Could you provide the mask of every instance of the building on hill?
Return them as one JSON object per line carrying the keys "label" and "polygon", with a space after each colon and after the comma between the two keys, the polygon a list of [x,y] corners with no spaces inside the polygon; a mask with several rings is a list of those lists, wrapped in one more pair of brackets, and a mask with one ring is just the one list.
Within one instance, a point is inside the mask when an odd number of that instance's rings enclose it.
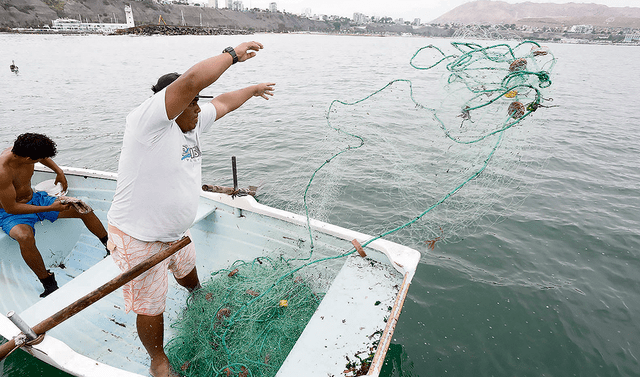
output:
{"label": "building on hill", "polygon": [[60,18],[52,21],[52,29],[59,31],[97,32],[112,33],[119,29],[125,29],[135,26],[133,16],[131,5],[125,5],[126,24],[118,23],[84,23],[80,20],[65,18]]}

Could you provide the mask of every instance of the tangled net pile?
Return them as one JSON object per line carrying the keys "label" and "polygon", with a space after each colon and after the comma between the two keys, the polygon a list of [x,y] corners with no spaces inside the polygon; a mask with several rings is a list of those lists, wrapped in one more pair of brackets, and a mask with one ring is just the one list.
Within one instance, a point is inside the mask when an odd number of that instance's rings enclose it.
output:
{"label": "tangled net pile", "polygon": [[289,265],[281,261],[275,262],[267,258],[258,258],[250,262],[237,261],[228,269],[217,271],[196,295],[192,295],[181,320],[177,325],[181,334],[166,346],[175,369],[190,376],[242,375],[247,376],[274,376],[321,300],[321,296],[315,293],[301,276],[294,276]]}
{"label": "tangled net pile", "polygon": [[[535,122],[523,122],[551,100],[545,92],[551,85],[550,75],[556,60],[549,50],[534,42],[522,42],[513,47],[505,43],[484,47],[474,43],[451,43],[455,53],[449,54],[432,45],[418,49],[409,64],[424,76],[412,80],[402,79],[394,80],[363,98],[350,102],[335,100],[330,104],[326,117],[328,126],[336,132],[326,138],[329,152],[307,181],[297,186],[304,199],[300,211],[310,217],[321,218],[311,204],[336,203],[349,207],[350,219],[325,219],[375,236],[363,244],[363,248],[382,236],[409,246],[433,248],[437,242],[456,239],[479,225],[478,220],[488,213],[499,213],[523,198],[529,181],[525,180],[545,158],[537,153],[536,139],[543,137],[544,130]],[[301,271],[318,263],[336,259],[355,253],[354,248],[344,254],[314,259],[314,235],[308,226],[310,255],[302,264],[292,265],[290,259],[262,257],[250,262],[237,262],[228,269],[216,272],[198,295],[191,297],[182,320],[177,323],[178,334],[166,347],[174,368],[189,376],[274,376],[321,300],[322,290],[308,283]],[[323,155],[315,149],[313,155]],[[343,146],[336,151],[336,143]]]}

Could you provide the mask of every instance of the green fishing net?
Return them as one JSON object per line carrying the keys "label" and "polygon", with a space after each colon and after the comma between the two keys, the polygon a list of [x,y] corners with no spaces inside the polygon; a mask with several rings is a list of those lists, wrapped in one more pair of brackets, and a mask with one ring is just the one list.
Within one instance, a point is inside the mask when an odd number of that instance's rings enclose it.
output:
{"label": "green fishing net", "polygon": [[175,369],[189,376],[215,376],[219,375],[274,376],[305,327],[321,300],[321,295],[314,292],[301,275],[293,274],[290,264],[283,260],[274,261],[268,258],[258,258],[250,262],[237,261],[228,269],[216,271],[197,293],[191,296],[180,321],[174,325],[178,335],[169,342],[166,349]]}
{"label": "green fishing net", "polygon": [[[265,198],[287,210],[381,237],[421,250],[428,250],[440,243],[459,241],[469,234],[483,231],[517,209],[534,187],[537,175],[548,159],[544,149],[548,119],[543,108],[553,106],[551,95],[551,76],[556,60],[551,51],[535,42],[527,41],[512,45],[501,43],[485,46],[475,43],[454,42],[445,47],[428,45],[408,56],[407,68],[398,68],[406,78],[393,80],[351,100],[334,100],[329,106],[326,117],[329,133],[282,176],[295,176],[297,171],[313,171],[311,181],[293,180],[277,184],[290,188],[286,197],[275,187],[265,187]],[[346,210],[349,218],[332,215]],[[288,199],[303,196],[303,203]],[[341,206],[341,211],[334,211],[335,206]]]}
{"label": "green fishing net", "polygon": [[[351,101],[335,100],[329,105],[326,116],[329,133],[295,163],[282,177],[298,177],[300,171],[310,172],[309,179],[278,180],[278,187],[264,187],[261,201],[294,212],[373,235],[362,247],[382,237],[426,252],[442,242],[459,240],[466,234],[480,230],[522,202],[546,158],[539,145],[544,142],[546,120],[539,110],[550,106],[551,73],[556,61],[551,51],[535,42],[525,41],[512,46],[505,42],[482,47],[479,43],[450,43],[449,50],[431,45],[419,49],[408,61],[413,77],[393,80],[364,96]],[[332,256],[314,257],[314,235],[308,226],[309,256],[302,264],[291,264],[291,260],[264,257],[248,262],[238,262],[226,269],[214,273],[198,295],[191,297],[181,319],[174,325],[178,330],[176,337],[168,343],[167,352],[175,368],[188,376],[274,376],[321,300],[322,288],[312,286],[300,271],[318,268],[318,264],[352,254],[354,250]],[[351,215],[347,218],[333,217],[335,204]],[[292,197],[304,198],[301,202],[292,201]]]}

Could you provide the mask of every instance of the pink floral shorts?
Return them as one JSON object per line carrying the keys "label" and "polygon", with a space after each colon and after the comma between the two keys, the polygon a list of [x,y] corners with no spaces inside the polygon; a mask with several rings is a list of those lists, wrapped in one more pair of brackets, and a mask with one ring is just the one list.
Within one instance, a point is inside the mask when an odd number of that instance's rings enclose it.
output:
{"label": "pink floral shorts", "polygon": [[[129,282],[123,286],[123,290],[126,312],[132,310],[137,314],[152,316],[160,315],[164,312],[168,285],[168,270],[172,272],[175,278],[179,279],[183,278],[192,271],[195,266],[196,258],[195,246],[192,242],[171,256]],[[131,237],[114,226],[109,224],[108,228],[109,238],[109,246],[114,262],[122,271],[126,271],[153,255],[170,247],[173,243],[157,242],[146,242]],[[190,236],[188,230],[186,235]]]}

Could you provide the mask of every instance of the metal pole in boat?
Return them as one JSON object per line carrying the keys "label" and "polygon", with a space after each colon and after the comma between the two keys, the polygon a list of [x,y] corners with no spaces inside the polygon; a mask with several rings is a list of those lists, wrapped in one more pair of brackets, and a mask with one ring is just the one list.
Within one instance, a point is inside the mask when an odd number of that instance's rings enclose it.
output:
{"label": "metal pole in boat", "polygon": [[[97,301],[106,296],[149,269],[180,250],[191,242],[190,237],[184,237],[174,243],[168,248],[152,256],[126,271],[120,274],[111,280],[48,318],[43,320],[32,328],[32,332],[37,336],[45,333]],[[0,346],[0,362],[16,349],[16,337]]]}
{"label": "metal pole in boat", "polygon": [[237,171],[236,164],[236,157],[234,156],[232,156],[232,169],[233,177],[234,191],[237,191],[238,189]]}
{"label": "metal pole in boat", "polygon": [[26,324],[18,315],[18,314],[11,310],[6,316],[15,324],[17,328],[25,334],[29,341],[36,340],[37,336],[33,329]]}

